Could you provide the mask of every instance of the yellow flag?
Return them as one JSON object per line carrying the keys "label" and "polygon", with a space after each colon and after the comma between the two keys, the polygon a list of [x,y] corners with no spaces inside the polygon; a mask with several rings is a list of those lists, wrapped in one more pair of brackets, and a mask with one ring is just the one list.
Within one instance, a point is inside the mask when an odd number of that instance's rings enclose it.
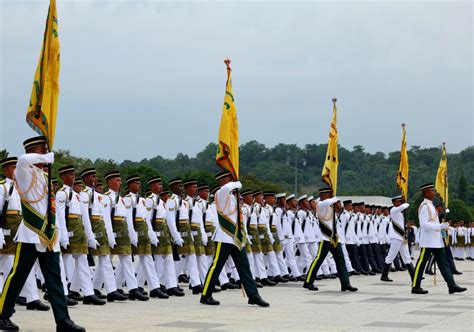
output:
{"label": "yellow flag", "polygon": [[54,141],[58,105],[59,89],[60,55],[60,47],[58,33],[58,23],[56,7],[56,0],[51,0],[48,13],[41,52],[34,79],[32,91],[26,118],[28,125],[39,134],[47,137],[49,149],[52,150]]}
{"label": "yellow flag", "polygon": [[336,195],[337,189],[338,156],[338,142],[337,119],[337,109],[336,104],[337,100],[335,97],[333,100],[333,117],[331,123],[327,150],[326,157],[322,172],[322,180],[326,183],[332,188],[334,195]]}
{"label": "yellow flag", "polygon": [[435,189],[439,194],[444,203],[446,208],[448,208],[449,199],[448,198],[448,174],[447,159],[447,155],[446,150],[444,142],[443,144],[442,155],[437,173],[435,184]]}
{"label": "yellow flag", "polygon": [[408,174],[409,170],[408,157],[406,146],[406,135],[405,124],[402,124],[402,141],[400,158],[400,162],[399,169],[397,175],[397,187],[401,190],[402,194],[402,198],[407,202],[408,190]]}
{"label": "yellow flag", "polygon": [[239,175],[239,165],[238,124],[233,92],[232,87],[232,80],[230,64],[230,60],[228,59],[224,61],[227,66],[227,79],[225,96],[220,125],[218,141],[218,149],[216,157],[216,162],[218,166],[230,172],[235,180],[237,180]]}

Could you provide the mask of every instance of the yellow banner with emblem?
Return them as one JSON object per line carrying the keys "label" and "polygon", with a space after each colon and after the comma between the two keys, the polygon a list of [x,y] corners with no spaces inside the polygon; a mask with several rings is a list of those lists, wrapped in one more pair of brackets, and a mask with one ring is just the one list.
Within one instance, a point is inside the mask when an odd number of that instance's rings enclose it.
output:
{"label": "yellow banner with emblem", "polygon": [[52,150],[54,141],[56,123],[58,106],[59,88],[60,56],[60,46],[58,32],[58,23],[56,5],[56,0],[51,0],[48,13],[44,35],[42,48],[34,79],[31,96],[27,112],[26,119],[29,126],[39,134],[43,135],[47,138],[49,149]]}
{"label": "yellow banner with emblem", "polygon": [[448,208],[449,199],[448,198],[448,175],[447,158],[447,154],[446,150],[445,143],[443,143],[441,160],[440,161],[435,183],[435,188],[440,196],[444,203],[446,208]]}
{"label": "yellow banner with emblem", "polygon": [[399,169],[397,175],[397,186],[401,191],[403,200],[406,202],[408,197],[408,175],[409,171],[408,156],[406,145],[406,135],[405,124],[402,124],[402,140],[400,156],[400,160]]}
{"label": "yellow banner with emblem", "polygon": [[232,86],[232,74],[230,66],[230,60],[226,58],[225,63],[227,67],[227,73],[226,90],[219,131],[218,144],[218,148],[216,158],[216,164],[221,167],[221,168],[230,172],[235,180],[237,180],[239,176],[239,147],[238,139],[239,141],[237,114],[234,102],[234,98]]}
{"label": "yellow banner with emblem", "polygon": [[336,105],[337,99],[333,97],[333,116],[330,127],[329,137],[327,151],[324,165],[322,171],[322,175],[321,179],[332,188],[334,196],[337,191],[338,167],[338,142],[337,119],[337,109]]}

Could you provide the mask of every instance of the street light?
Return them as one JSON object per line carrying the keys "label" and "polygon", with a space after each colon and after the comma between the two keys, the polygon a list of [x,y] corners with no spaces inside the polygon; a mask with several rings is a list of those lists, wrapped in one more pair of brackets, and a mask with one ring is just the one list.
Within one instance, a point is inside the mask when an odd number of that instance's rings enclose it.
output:
{"label": "street light", "polygon": [[298,156],[298,152],[297,143],[295,143],[295,153],[293,158],[292,160],[291,153],[291,149],[287,148],[287,160],[286,164],[289,165],[294,161],[294,194],[297,195],[298,177],[298,161],[301,161],[303,166],[306,166],[307,162],[304,156],[308,150],[305,148],[302,150],[303,154],[302,156]]}

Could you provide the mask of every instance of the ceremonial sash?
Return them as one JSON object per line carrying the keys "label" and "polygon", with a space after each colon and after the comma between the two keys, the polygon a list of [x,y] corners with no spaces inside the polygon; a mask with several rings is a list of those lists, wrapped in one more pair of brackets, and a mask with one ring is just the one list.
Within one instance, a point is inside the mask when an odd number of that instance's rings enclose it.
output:
{"label": "ceremonial sash", "polygon": [[54,205],[52,205],[51,218],[50,223],[51,227],[48,227],[48,220],[47,216],[41,214],[28,203],[22,200],[21,203],[22,213],[25,225],[27,227],[34,232],[40,237],[40,241],[45,245],[52,251],[57,237],[55,222],[55,212]]}
{"label": "ceremonial sash", "polygon": [[403,228],[402,227],[392,220],[392,224],[393,228],[400,236],[404,238],[406,234]]}

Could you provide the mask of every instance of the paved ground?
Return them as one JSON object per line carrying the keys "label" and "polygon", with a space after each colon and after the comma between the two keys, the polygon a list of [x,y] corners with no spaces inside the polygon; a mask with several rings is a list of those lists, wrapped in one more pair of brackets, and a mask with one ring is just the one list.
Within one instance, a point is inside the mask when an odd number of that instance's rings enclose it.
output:
{"label": "paved ground", "polygon": [[[214,297],[222,302],[217,308],[198,304],[199,296],[188,294],[183,298],[172,298],[168,300],[151,300],[145,303],[141,302],[112,303],[102,307],[80,305],[70,309],[71,318],[91,331],[279,331],[290,330],[297,331],[408,331],[412,330],[429,331],[474,331],[474,261],[457,262],[458,268],[465,273],[455,279],[460,285],[468,287],[468,291],[460,295],[449,295],[445,284],[438,272],[438,286],[433,286],[433,277],[429,276],[423,281],[423,286],[431,293],[423,296],[410,294],[409,275],[404,272],[390,273],[394,283],[383,283],[376,276],[351,277],[352,284],[361,290],[356,293],[340,293],[338,280],[326,280],[316,283],[320,290],[316,292],[310,292],[302,289],[301,283],[292,283],[271,288],[265,288],[260,292],[264,298],[271,303],[270,308],[264,308],[249,306],[239,290],[217,293]],[[18,308],[12,320],[18,324],[23,331],[54,331],[53,315],[51,311],[46,313],[26,311],[23,306]]]}

